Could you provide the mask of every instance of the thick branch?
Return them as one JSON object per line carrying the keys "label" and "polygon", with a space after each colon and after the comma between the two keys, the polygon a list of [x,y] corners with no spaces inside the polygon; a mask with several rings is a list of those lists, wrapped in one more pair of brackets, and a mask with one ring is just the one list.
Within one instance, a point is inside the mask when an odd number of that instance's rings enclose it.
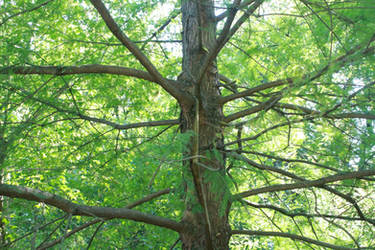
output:
{"label": "thick branch", "polygon": [[[83,224],[81,226],[77,227],[72,230],[68,232],[62,237],[59,238],[55,240],[44,244],[37,248],[40,249],[47,249],[59,243],[65,239],[84,229],[104,220],[102,218],[98,218]],[[131,209],[139,205],[149,201],[162,195],[170,193],[171,190],[169,188],[167,189],[161,190],[144,197],[126,206],[124,208]]]}
{"label": "thick branch", "polygon": [[353,179],[375,175],[375,170],[361,170],[363,171],[350,172],[337,174],[322,178],[312,181],[308,181],[308,180],[290,184],[280,184],[264,187],[243,192],[238,194],[234,196],[234,200],[236,200],[247,197],[259,194],[273,192],[289,190],[305,188],[314,187],[321,187],[326,184],[342,180]]}
{"label": "thick branch", "polygon": [[232,230],[231,233],[232,235],[237,234],[253,235],[262,236],[269,236],[280,237],[289,238],[295,240],[311,243],[320,246],[327,247],[333,249],[346,250],[350,250],[359,249],[357,248],[349,248],[335,245],[320,241],[309,238],[302,236],[288,233],[280,232],[261,231],[243,230]]}
{"label": "thick branch", "polygon": [[166,218],[147,214],[126,208],[99,207],[95,206],[79,205],[61,197],[53,194],[35,189],[5,184],[0,184],[0,195],[15,198],[19,198],[32,201],[41,202],[60,209],[72,215],[76,215],[93,217],[97,217],[105,219],[110,219],[119,218],[132,220],[170,229],[179,232],[183,230],[182,224]]}
{"label": "thick branch", "polygon": [[[146,80],[153,82],[156,82],[156,80],[152,75],[145,71],[125,67],[110,65],[90,64],[92,65],[72,66],[20,66],[0,67],[0,74],[18,74],[25,75],[34,74],[43,75],[41,74],[50,75],[63,75],[86,74],[108,74],[121,75],[133,77]],[[171,81],[170,79],[165,81]]]}
{"label": "thick branch", "polygon": [[176,86],[165,80],[156,68],[151,62],[133,42],[123,33],[118,25],[112,17],[107,9],[101,0],[89,0],[97,10],[103,19],[107,26],[113,34],[138,60],[147,70],[153,77],[156,81],[158,83],[169,93],[179,101],[184,102],[188,98],[187,94],[179,90]]}
{"label": "thick branch", "polygon": [[103,124],[108,125],[114,128],[114,129],[123,130],[134,128],[145,127],[152,127],[170,125],[175,125],[179,124],[179,120],[178,119],[172,120],[168,120],[152,121],[136,123],[128,124],[118,124],[113,122],[98,118],[86,116],[87,115],[77,114],[81,119],[94,122]]}

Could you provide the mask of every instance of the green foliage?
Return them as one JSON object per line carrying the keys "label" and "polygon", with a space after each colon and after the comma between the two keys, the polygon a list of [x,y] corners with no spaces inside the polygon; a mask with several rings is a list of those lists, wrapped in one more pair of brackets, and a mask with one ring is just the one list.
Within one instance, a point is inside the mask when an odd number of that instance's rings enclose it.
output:
{"label": "green foliage", "polygon": [[[169,187],[172,191],[137,207],[137,211],[181,221],[188,203],[193,203],[192,213],[205,213],[198,201],[189,165],[193,132],[180,133],[180,127],[174,125],[148,126],[120,130],[108,125],[108,121],[121,125],[180,118],[180,105],[157,83],[133,77],[109,74],[83,74],[61,75],[64,71],[54,75],[32,74],[19,75],[15,66],[73,66],[97,64],[122,66],[145,71],[144,67],[113,35],[89,1],[75,0],[51,1],[44,5],[45,1],[0,0],[0,183],[39,189],[64,197],[75,203],[93,206],[123,207],[152,193]],[[221,51],[216,60],[219,73],[231,79],[232,83],[219,82],[223,97],[274,81],[291,78],[294,82],[256,92],[243,98],[236,98],[222,107],[225,116],[261,105],[277,95],[282,99],[259,111],[240,118],[224,126],[203,121],[204,125],[217,127],[224,136],[225,150],[237,152],[259,165],[255,166],[230,156],[220,148],[208,149],[199,160],[204,182],[220,204],[219,216],[224,215],[233,194],[268,186],[288,184],[306,179],[313,180],[344,172],[374,169],[375,136],[374,131],[375,59],[373,48],[375,10],[373,1],[276,1],[268,0],[248,19]],[[365,217],[374,219],[374,180],[369,179],[349,179],[328,184],[343,195],[339,198],[321,186],[280,192],[263,193],[232,204],[229,221],[233,229],[285,232],[347,247],[374,246],[374,226],[360,218],[357,209],[342,196],[348,195],[357,200]],[[137,1],[133,0],[123,1],[103,1],[118,25],[152,62],[162,76],[175,81],[181,70],[182,58],[180,1],[164,0]],[[89,218],[74,216],[70,218],[57,209],[43,204],[5,197],[2,201],[0,231],[5,228],[5,243],[16,249],[31,249],[64,236],[68,231],[88,222]],[[178,234],[166,229],[126,220],[114,219],[107,221],[96,231],[99,223],[63,240],[56,248],[81,249],[91,244],[91,249],[167,249],[179,238]],[[230,245],[234,249],[305,249],[307,244],[281,237],[241,236],[233,235]],[[227,9],[233,1],[215,1],[215,10],[218,15]],[[220,172],[209,167],[212,163],[225,166]],[[348,219],[325,217],[320,215],[339,215]],[[299,178],[282,175],[283,170]],[[224,25],[221,20],[218,24],[218,34]],[[1,72],[12,67],[6,75]],[[169,25],[158,31],[168,21]],[[262,170],[260,165],[270,167]]]}

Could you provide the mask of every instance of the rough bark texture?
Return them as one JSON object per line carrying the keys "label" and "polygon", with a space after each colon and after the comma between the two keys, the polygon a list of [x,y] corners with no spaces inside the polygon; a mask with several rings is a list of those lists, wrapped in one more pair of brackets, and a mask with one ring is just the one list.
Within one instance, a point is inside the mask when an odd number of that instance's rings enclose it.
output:
{"label": "rough bark texture", "polygon": [[[216,62],[212,62],[204,76],[203,81],[198,82],[203,61],[215,44],[216,28],[213,5],[213,1],[209,0],[195,1],[183,0],[182,5],[183,43],[183,52],[182,73],[178,79],[185,84],[183,88],[193,96],[195,101],[192,105],[185,106],[181,105],[182,111],[181,117],[182,123],[182,133],[191,129],[195,132],[190,153],[193,159],[186,164],[187,172],[191,173],[192,179],[187,186],[186,210],[183,220],[187,229],[180,235],[184,249],[228,249],[230,233],[226,210],[225,198],[228,191],[224,181],[224,168],[223,159],[212,153],[216,149],[222,147],[222,138],[220,125],[223,119],[222,108],[218,101],[220,94],[217,87],[218,77]],[[206,179],[216,179],[214,184]]]}

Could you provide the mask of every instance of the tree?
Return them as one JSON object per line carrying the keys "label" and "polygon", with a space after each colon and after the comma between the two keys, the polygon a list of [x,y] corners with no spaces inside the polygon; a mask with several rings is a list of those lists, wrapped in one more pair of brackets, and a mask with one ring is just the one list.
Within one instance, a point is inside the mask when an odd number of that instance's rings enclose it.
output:
{"label": "tree", "polygon": [[46,249],[61,244],[69,248],[132,249],[179,247],[186,249],[294,249],[308,248],[357,249],[374,247],[375,214],[374,175],[374,87],[375,9],[372,1],[314,0],[284,1],[256,0],[188,1],[157,0],[145,1],[16,1],[1,1],[1,105],[0,150],[1,182],[0,187],[2,220],[0,224],[2,247]]}

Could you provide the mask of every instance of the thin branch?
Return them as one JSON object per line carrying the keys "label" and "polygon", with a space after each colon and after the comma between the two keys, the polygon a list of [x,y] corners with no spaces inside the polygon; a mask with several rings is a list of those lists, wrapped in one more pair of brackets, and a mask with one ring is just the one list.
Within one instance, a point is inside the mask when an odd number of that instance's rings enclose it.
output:
{"label": "thin branch", "polygon": [[368,114],[352,112],[337,114],[327,114],[311,109],[301,106],[292,104],[282,103],[276,103],[275,106],[277,107],[294,110],[297,111],[301,111],[309,115],[313,115],[317,117],[323,117],[331,119],[338,119],[355,118],[364,119],[375,120],[375,114]]}
{"label": "thin branch", "polygon": [[[347,103],[352,99],[358,94],[364,90],[373,86],[374,84],[375,86],[375,81],[374,81],[370,83],[365,85],[365,86],[359,89],[347,97],[339,103],[334,106],[334,107],[324,112],[324,115],[326,115],[336,110],[341,106],[346,102]],[[345,102],[344,101],[345,99]]]}
{"label": "thin branch", "polygon": [[104,225],[105,221],[102,221],[96,229],[93,234],[89,241],[89,242],[86,249],[88,250],[90,247],[97,233],[99,232],[100,228]]}
{"label": "thin branch", "polygon": [[[306,118],[297,120],[290,122],[286,122],[277,124],[270,127],[266,128],[260,132],[252,136],[244,138],[241,139],[241,142],[255,140],[268,132],[281,127],[302,122],[308,120],[312,120],[311,116],[310,118]],[[235,141],[229,142],[224,145],[225,146],[229,146],[235,144],[236,144],[240,141],[237,140]]]}
{"label": "thin branch", "polygon": [[262,164],[260,164],[249,159],[239,154],[235,153],[228,153],[227,155],[236,159],[243,161],[252,166],[261,170],[265,170],[274,172],[290,178],[295,179],[301,181],[305,180],[304,179],[288,171],[282,169]]}
{"label": "thin branch", "polygon": [[48,0],[36,6],[29,9],[26,9],[11,15],[3,19],[3,20],[0,24],[0,26],[4,24],[12,18],[13,18],[20,15],[24,14],[28,12],[31,12],[40,8],[44,6],[53,1],[55,0]]}
{"label": "thin branch", "polygon": [[344,220],[351,221],[363,221],[363,219],[359,217],[352,217],[336,215],[324,214],[311,214],[300,212],[295,212],[289,211],[283,208],[272,205],[266,204],[258,204],[243,200],[241,200],[241,203],[244,203],[255,208],[261,208],[270,209],[292,218],[302,216],[302,217],[311,218],[327,218]]}
{"label": "thin branch", "polygon": [[[290,163],[302,163],[316,166],[321,168],[328,169],[335,172],[339,172],[339,169],[334,168],[329,166],[324,165],[316,162],[298,159],[287,158],[283,158],[278,156],[275,156],[258,152],[254,151],[251,151],[241,150],[240,153],[243,153],[256,155],[265,157],[273,159]],[[231,142],[230,144],[232,144]],[[226,145],[228,145],[227,143]],[[238,151],[237,149],[236,151]]]}
{"label": "thin branch", "polygon": [[167,194],[171,192],[171,189],[167,188],[168,189],[161,190],[157,192],[153,193],[138,200],[134,202],[127,205],[126,208],[130,209],[147,202],[165,194]]}
{"label": "thin branch", "polygon": [[169,250],[173,250],[178,243],[181,239],[179,237],[174,243],[169,249]]}
{"label": "thin branch", "polygon": [[65,213],[64,215],[49,222],[41,226],[34,229],[34,230],[27,233],[22,236],[15,239],[3,245],[0,245],[1,248],[6,249],[13,244],[18,241],[34,233],[37,231],[41,230],[50,225],[60,220],[67,218],[67,216]]}
{"label": "thin branch", "polygon": [[[361,219],[374,225],[375,225],[375,219],[371,219],[366,217],[363,213],[357,202],[349,195],[345,194],[330,187],[324,184],[315,185],[317,181],[327,180],[327,178],[333,177],[337,177],[343,174],[348,175],[359,172],[341,173],[314,181],[307,180],[288,171],[278,168],[257,163],[241,155],[234,153],[228,154],[228,155],[245,162],[252,166],[261,170],[265,170],[281,174],[290,178],[294,179],[298,181],[296,184],[314,184],[306,187],[312,187],[312,186],[324,189],[329,192],[335,195],[340,197],[348,202],[352,204]],[[290,190],[298,188],[307,188],[303,186],[301,187],[292,187],[295,184],[279,184],[281,185],[275,185],[248,191],[249,192],[256,192],[264,193],[276,191],[283,191],[281,190],[271,190],[273,191],[263,190],[272,187],[277,189],[278,186],[283,188],[287,186],[284,185],[293,185],[286,189],[284,190]],[[366,176],[361,176],[350,178],[346,179],[352,179],[356,178],[361,179],[366,179],[367,174]],[[238,195],[235,195],[233,200],[237,200]]]}
{"label": "thin branch", "polygon": [[[330,70],[341,67],[353,61],[353,57],[359,52],[359,54],[364,56],[371,55],[375,49],[375,47],[368,47],[368,45],[375,41],[375,34],[368,42],[356,46],[345,54],[328,63],[325,67],[318,71],[313,74],[305,74],[302,78],[302,82],[309,82],[317,79]],[[289,78],[288,79],[278,80],[260,85],[248,90],[242,92],[236,93],[223,97],[219,101],[219,103],[224,104],[230,101],[240,98],[248,96],[255,93],[266,89],[293,83],[296,84],[295,79]],[[343,118],[354,118],[352,117],[340,117]],[[353,117],[356,118],[363,118],[361,117]]]}
{"label": "thin branch", "polygon": [[232,121],[243,117],[248,115],[256,113],[263,110],[266,111],[272,107],[273,106],[277,104],[277,103],[281,98],[280,94],[276,96],[272,97],[268,100],[264,102],[263,102],[258,105],[242,111],[229,115],[224,118],[224,122],[228,123]]}
{"label": "thin branch", "polygon": [[172,15],[165,21],[163,25],[162,25],[154,32],[152,34],[145,42],[144,40],[144,46],[143,44],[142,49],[144,48],[147,43],[152,41],[152,39],[156,37],[158,33],[162,32],[169,24],[172,20],[176,18],[181,12],[179,11],[172,13]]}
{"label": "thin branch", "polygon": [[[229,11],[231,10],[228,10],[224,12],[215,18],[216,22],[218,22],[222,20],[229,15]],[[242,2],[238,8],[239,9],[243,9],[247,7],[247,6],[251,4],[256,0],[244,0],[246,1]]]}
{"label": "thin branch", "polygon": [[[142,127],[151,127],[169,125],[177,125],[181,122],[177,119],[171,120],[151,121],[129,124],[120,124],[103,119],[94,117],[88,116],[77,111],[63,108],[54,103],[52,103],[46,100],[41,99],[37,97],[33,97],[33,93],[29,93],[29,92],[17,86],[13,85],[9,86],[8,83],[9,88],[19,90],[24,97],[30,98],[40,103],[48,106],[53,108],[59,112],[64,113],[71,114],[76,116],[81,119],[88,121],[102,124],[107,125],[114,128],[114,129],[123,130]],[[70,118],[71,120],[75,118]]]}
{"label": "thin branch", "polygon": [[256,0],[251,3],[253,3],[245,12],[237,21],[232,27],[228,35],[227,41],[228,40],[237,32],[237,31],[242,25],[258,8],[264,1],[265,0]]}
{"label": "thin branch", "polygon": [[260,188],[247,191],[234,195],[234,200],[236,200],[247,197],[259,194],[273,192],[298,189],[313,187],[321,187],[329,183],[350,179],[353,179],[375,175],[375,170],[363,170],[361,171],[349,172],[337,174],[311,181],[307,180],[290,184],[278,184]]}
{"label": "thin branch", "polygon": [[[328,25],[315,11],[309,4],[310,4],[309,2],[304,0],[300,0],[307,8],[311,10],[311,11],[323,24],[330,32],[334,36],[335,36],[339,44],[345,49],[342,44],[341,40],[333,29],[333,28]],[[330,16],[332,18],[331,13]],[[332,52],[331,50],[330,54]],[[330,20],[332,21],[332,19]]]}
{"label": "thin branch", "polygon": [[95,219],[80,226],[75,228],[67,233],[63,235],[64,236],[55,240],[44,244],[38,247],[38,250],[48,249],[49,248],[59,243],[64,239],[65,239],[82,230],[86,228],[99,222],[103,221],[103,219]]}
{"label": "thin branch", "polygon": [[118,218],[127,219],[170,229],[179,232],[183,231],[183,225],[173,220],[140,212],[126,208],[122,208],[102,207],[82,205],[74,203],[64,198],[51,193],[42,191],[35,189],[24,187],[5,184],[0,184],[0,195],[15,198],[19,198],[32,201],[41,202],[60,209],[72,215],[76,215],[94,217],[98,217],[104,219],[111,219]]}
{"label": "thin branch", "polygon": [[271,88],[284,85],[287,84],[292,84],[293,82],[294,81],[290,78],[286,79],[278,80],[271,82],[262,84],[242,92],[236,93],[226,96],[222,97],[219,101],[220,104],[224,104],[228,102],[233,100],[251,95],[257,92],[258,92]]}
{"label": "thin branch", "polygon": [[320,246],[327,247],[332,249],[345,250],[350,250],[359,249],[357,248],[351,248],[340,246],[335,245],[328,243],[305,237],[298,235],[288,233],[280,232],[261,231],[243,230],[232,230],[231,233],[232,235],[237,234],[253,235],[262,236],[267,236],[282,237],[300,241],[305,242],[306,242]]}

